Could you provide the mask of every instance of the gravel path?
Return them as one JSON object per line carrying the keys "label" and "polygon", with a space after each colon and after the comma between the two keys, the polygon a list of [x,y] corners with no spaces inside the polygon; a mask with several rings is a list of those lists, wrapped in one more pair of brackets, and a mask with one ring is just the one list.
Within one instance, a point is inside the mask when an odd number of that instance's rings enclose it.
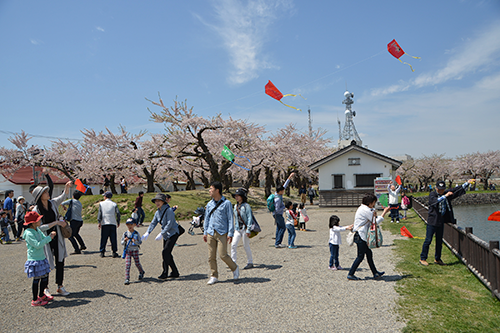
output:
{"label": "gravel path", "polygon": [[[262,211],[255,214],[264,231],[250,241],[256,268],[242,271],[239,280],[232,280],[232,274],[218,258],[220,283],[210,286],[206,284],[209,272],[207,247],[198,228],[195,236],[183,234],[173,252],[181,278],[162,282],[155,278],[161,273],[161,242],[154,241],[158,227],[141,248],[141,262],[146,272],[144,280],[137,281],[138,272],[133,263],[131,269],[131,285],[124,285],[124,259],[100,258],[98,253],[99,235],[96,224],[85,224],[80,232],[89,249],[81,255],[72,255],[66,259],[65,286],[71,294],[65,297],[55,295],[54,301],[45,307],[31,307],[31,281],[22,270],[26,257],[25,242],[0,246],[0,278],[3,294],[1,299],[0,330],[4,332],[145,332],[310,332],[399,332],[406,325],[398,320],[394,310],[397,297],[394,286],[401,276],[394,271],[394,260],[391,249],[394,237],[384,231],[384,247],[374,250],[374,260],[378,270],[387,272],[382,280],[374,281],[365,259],[356,274],[364,281],[347,281],[347,271],[331,271],[327,269],[329,257],[328,236],[328,218],[332,213],[341,217],[341,225],[352,224],[355,209],[322,209],[308,206],[310,220],[307,224],[308,232],[297,231],[296,245],[298,249],[274,249],[274,228],[272,215]],[[350,267],[356,255],[356,248],[342,244],[340,248],[340,263],[345,268]],[[242,268],[246,263],[245,252],[241,244],[238,250],[238,263]],[[55,294],[55,273],[51,273],[49,286]],[[126,230],[123,225],[117,230],[120,236]],[[188,230],[189,223],[184,220],[181,224]],[[71,244],[67,241],[68,252],[72,252]],[[137,228],[142,235],[147,228]],[[342,235],[345,244],[345,231]]]}

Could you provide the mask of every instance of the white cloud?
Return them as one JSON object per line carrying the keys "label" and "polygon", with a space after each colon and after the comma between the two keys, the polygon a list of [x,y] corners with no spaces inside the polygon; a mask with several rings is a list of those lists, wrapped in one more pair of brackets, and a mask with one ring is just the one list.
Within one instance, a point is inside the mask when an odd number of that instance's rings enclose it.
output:
{"label": "white cloud", "polygon": [[98,26],[97,25],[96,30],[103,32],[105,32],[104,28]]}
{"label": "white cloud", "polygon": [[427,73],[421,74],[416,78],[407,82],[403,82],[387,87],[375,89],[371,92],[371,96],[375,97],[387,95],[411,89],[441,84],[451,80],[460,80],[466,75],[486,68],[499,59],[500,53],[500,22],[496,22],[485,32],[480,35],[475,39],[467,40],[461,49],[450,53],[452,56],[444,68],[440,69],[433,73]]}
{"label": "white cloud", "polygon": [[277,19],[277,13],[282,11],[283,8],[287,9],[292,7],[292,3],[287,0],[251,0],[246,3],[235,0],[217,0],[214,5],[217,22],[216,24],[210,24],[198,17],[204,24],[210,27],[222,38],[224,46],[228,53],[232,67],[228,80],[232,84],[241,84],[257,78],[260,70],[268,68],[276,68],[276,66],[266,60],[262,53],[263,45],[265,44],[269,26]]}
{"label": "white cloud", "polygon": [[30,39],[30,42],[34,45],[38,45],[43,44],[43,41],[35,39]]}

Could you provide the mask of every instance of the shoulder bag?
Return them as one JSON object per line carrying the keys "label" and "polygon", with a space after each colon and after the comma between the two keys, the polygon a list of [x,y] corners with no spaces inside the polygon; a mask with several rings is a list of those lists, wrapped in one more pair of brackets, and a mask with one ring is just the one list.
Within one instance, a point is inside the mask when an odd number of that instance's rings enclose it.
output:
{"label": "shoulder bag", "polygon": [[383,242],[382,232],[381,232],[380,228],[377,224],[374,219],[373,219],[369,230],[367,234],[367,243],[370,249],[371,248],[377,248],[381,246],[382,246]]}

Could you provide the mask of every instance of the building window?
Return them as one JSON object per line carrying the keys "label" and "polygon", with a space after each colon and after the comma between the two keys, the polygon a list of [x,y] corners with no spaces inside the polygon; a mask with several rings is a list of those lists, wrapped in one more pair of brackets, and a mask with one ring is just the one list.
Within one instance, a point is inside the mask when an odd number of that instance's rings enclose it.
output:
{"label": "building window", "polygon": [[342,189],[344,188],[343,181],[343,175],[341,174],[337,175],[332,175],[333,177],[333,184],[332,188],[335,189]]}
{"label": "building window", "polygon": [[360,158],[348,158],[348,165],[351,166],[356,166],[361,165],[360,160]]}
{"label": "building window", "polygon": [[382,174],[357,174],[356,176],[355,174],[356,180],[356,186],[354,187],[374,187],[374,181],[377,177],[381,177]]}

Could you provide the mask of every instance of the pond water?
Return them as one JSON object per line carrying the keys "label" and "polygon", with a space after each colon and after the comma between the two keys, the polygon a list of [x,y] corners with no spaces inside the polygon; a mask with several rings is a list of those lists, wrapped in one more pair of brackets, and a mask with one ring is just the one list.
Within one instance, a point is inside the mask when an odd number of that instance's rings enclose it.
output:
{"label": "pond water", "polygon": [[500,222],[490,221],[487,220],[488,216],[494,212],[500,210],[500,205],[493,205],[489,204],[487,205],[477,205],[455,206],[453,208],[455,217],[457,220],[457,225],[462,228],[469,227],[473,227],[473,234],[485,241],[488,242],[493,240],[500,241]]}

